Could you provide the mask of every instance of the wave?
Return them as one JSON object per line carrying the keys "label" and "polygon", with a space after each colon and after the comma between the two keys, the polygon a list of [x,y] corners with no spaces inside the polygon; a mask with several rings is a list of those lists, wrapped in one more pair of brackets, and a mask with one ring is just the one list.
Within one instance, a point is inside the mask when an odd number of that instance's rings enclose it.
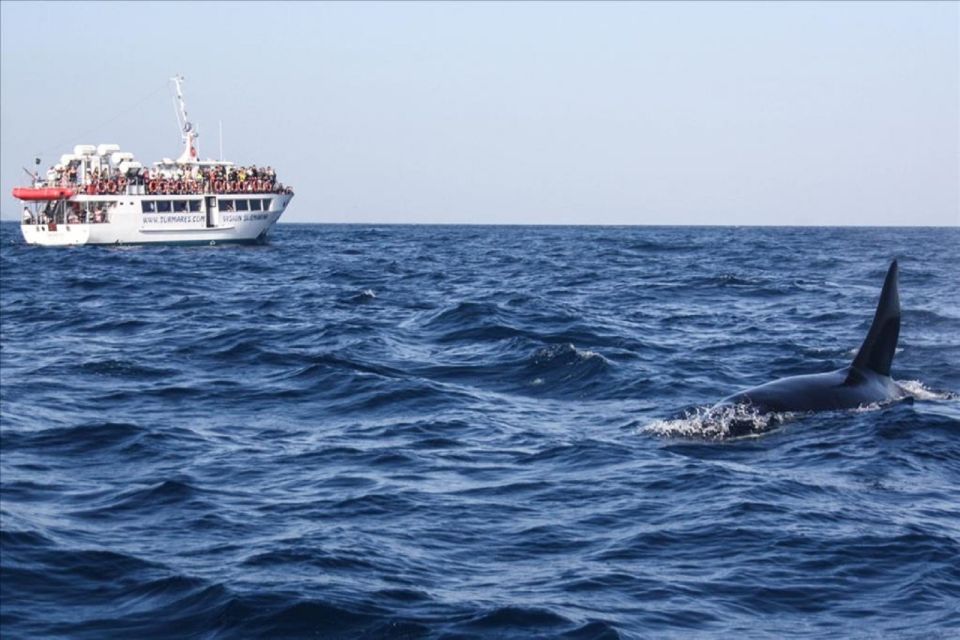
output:
{"label": "wave", "polygon": [[613,365],[608,359],[596,352],[579,349],[571,343],[554,344],[538,347],[526,355],[517,357],[516,352],[527,342],[515,340],[503,343],[495,355],[489,351],[476,355],[478,363],[473,364],[474,357],[462,363],[428,366],[411,370],[418,376],[444,381],[454,381],[461,384],[503,392],[527,395],[547,395],[582,394],[602,386],[605,378]]}
{"label": "wave", "polygon": [[605,622],[591,621],[584,623],[577,623],[551,610],[542,608],[514,606],[505,606],[486,611],[455,626],[460,631],[480,631],[485,634],[492,633],[501,637],[540,636],[547,633],[550,637],[577,639],[603,639],[620,637],[614,628]]}
{"label": "wave", "polygon": [[300,570],[307,568],[328,571],[338,571],[348,573],[352,571],[372,571],[377,569],[376,563],[355,553],[321,553],[311,549],[276,549],[252,554],[243,561],[242,565],[258,568],[275,568],[290,565]]}
{"label": "wave", "polygon": [[10,451],[32,450],[59,451],[63,453],[86,454],[93,452],[128,447],[136,443],[148,433],[146,429],[134,423],[95,422],[66,427],[57,427],[35,431],[5,432],[3,436],[3,446]]}
{"label": "wave", "polygon": [[511,315],[510,311],[496,304],[465,301],[436,312],[422,324],[422,330],[428,332],[434,341],[441,343],[470,340],[499,340],[526,335],[526,332],[511,325],[508,320]]}
{"label": "wave", "polygon": [[610,361],[594,351],[577,349],[572,343],[543,347],[534,352],[527,361],[523,371],[523,377],[530,386],[550,388],[554,390],[565,390],[582,389],[586,383],[595,384],[598,377],[603,375],[611,366]]}
{"label": "wave", "polygon": [[347,298],[347,302],[358,304],[365,304],[374,301],[377,297],[376,293],[371,289],[366,289]]}
{"label": "wave", "polygon": [[83,375],[90,375],[122,379],[126,381],[137,380],[154,380],[165,379],[176,375],[179,370],[169,367],[151,366],[141,362],[125,359],[108,358],[100,360],[91,360],[79,364],[79,369]]}
{"label": "wave", "polygon": [[164,479],[147,486],[134,488],[119,492],[100,504],[85,507],[70,513],[75,518],[100,520],[104,519],[112,521],[138,515],[150,520],[162,520],[168,517],[170,513],[176,513],[181,517],[189,510],[204,510],[209,503],[206,496],[207,492],[200,489],[187,480],[173,479]]}
{"label": "wave", "polygon": [[907,394],[914,399],[924,401],[936,401],[955,400],[960,399],[960,394],[949,391],[936,390],[928,387],[922,382],[918,380],[909,380],[907,381],[897,381],[897,385]]}
{"label": "wave", "polygon": [[105,290],[114,294],[118,291],[122,291],[126,289],[132,289],[134,285],[128,282],[123,282],[116,278],[100,276],[95,277],[73,276],[69,276],[63,279],[63,284],[68,287],[83,291],[98,291]]}
{"label": "wave", "polygon": [[79,330],[88,334],[94,334],[99,336],[106,335],[116,335],[129,336],[141,333],[146,329],[151,327],[151,323],[147,320],[136,318],[112,318],[110,319],[92,323],[83,323],[79,325]]}

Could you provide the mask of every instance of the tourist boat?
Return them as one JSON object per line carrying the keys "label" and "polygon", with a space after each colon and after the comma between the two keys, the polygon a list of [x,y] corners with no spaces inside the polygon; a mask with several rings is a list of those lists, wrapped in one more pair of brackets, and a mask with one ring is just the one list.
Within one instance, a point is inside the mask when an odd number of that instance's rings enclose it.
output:
{"label": "tourist boat", "polygon": [[26,243],[41,245],[219,244],[263,242],[292,199],[293,190],[279,183],[271,167],[240,167],[231,162],[199,159],[196,131],[188,119],[182,91],[183,77],[171,78],[176,92],[178,124],[182,132],[183,152],[176,160],[164,159],[148,169],[115,144],[77,145],[43,176],[31,172],[32,185],[13,189],[13,196],[24,203],[21,228]]}

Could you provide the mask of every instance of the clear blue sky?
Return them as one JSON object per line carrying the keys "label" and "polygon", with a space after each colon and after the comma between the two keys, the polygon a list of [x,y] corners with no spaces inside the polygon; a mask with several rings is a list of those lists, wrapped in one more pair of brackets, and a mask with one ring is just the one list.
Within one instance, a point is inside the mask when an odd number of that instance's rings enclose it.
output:
{"label": "clear blue sky", "polygon": [[201,156],[217,156],[217,121],[223,121],[225,157],[239,163],[272,164],[297,193],[284,221],[384,222],[680,224],[960,224],[960,15],[957,3],[474,3],[51,3],[3,1],[0,5],[0,177],[3,216],[16,218],[19,207],[9,193],[39,151],[46,167],[78,143],[116,142],[146,163],[178,154],[180,147],[167,78],[181,72],[191,118],[201,127]]}

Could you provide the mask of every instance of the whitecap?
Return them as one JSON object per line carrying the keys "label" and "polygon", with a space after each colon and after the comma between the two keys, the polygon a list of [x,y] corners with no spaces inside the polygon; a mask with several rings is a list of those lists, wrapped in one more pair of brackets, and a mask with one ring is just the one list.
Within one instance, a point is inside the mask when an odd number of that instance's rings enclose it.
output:
{"label": "whitecap", "polygon": [[751,406],[742,404],[713,407],[698,407],[688,411],[680,417],[666,420],[657,420],[643,427],[643,431],[665,437],[697,438],[715,440],[744,436],[756,435],[772,430],[794,416],[790,413],[776,413],[762,412]]}
{"label": "whitecap", "polygon": [[939,391],[928,388],[921,382],[917,380],[911,380],[907,381],[897,381],[897,383],[902,390],[910,396],[917,400],[925,401],[936,400],[943,400],[958,399],[957,394],[944,391]]}

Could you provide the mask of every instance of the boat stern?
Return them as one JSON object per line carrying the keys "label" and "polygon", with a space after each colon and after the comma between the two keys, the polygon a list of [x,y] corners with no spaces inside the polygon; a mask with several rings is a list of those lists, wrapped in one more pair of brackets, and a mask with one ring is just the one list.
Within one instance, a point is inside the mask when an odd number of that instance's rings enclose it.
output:
{"label": "boat stern", "polygon": [[47,224],[21,224],[21,232],[26,243],[47,246],[87,245],[90,232],[90,224],[62,224],[51,223]]}

